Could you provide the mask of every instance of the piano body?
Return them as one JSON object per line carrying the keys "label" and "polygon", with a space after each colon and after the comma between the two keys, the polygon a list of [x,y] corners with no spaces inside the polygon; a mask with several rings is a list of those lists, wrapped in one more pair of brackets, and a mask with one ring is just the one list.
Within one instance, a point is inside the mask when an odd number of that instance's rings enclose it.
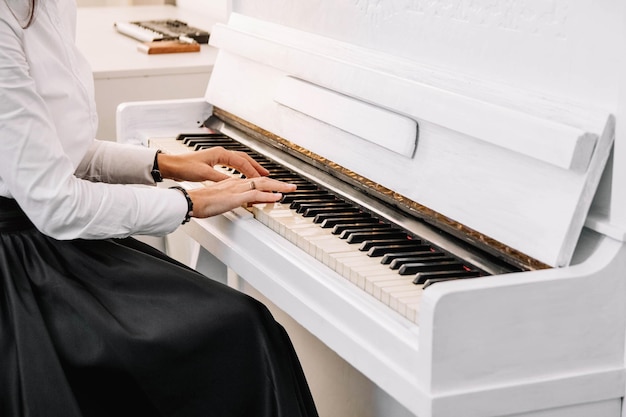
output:
{"label": "piano body", "polygon": [[420,417],[563,416],[621,416],[625,385],[626,292],[625,199],[626,135],[622,126],[626,105],[623,53],[625,8],[619,0],[529,1],[318,0],[306,2],[240,0],[234,3],[228,24],[214,26],[209,42],[221,50],[204,97],[185,100],[125,103],[118,108],[118,141],[179,150],[178,133],[204,134],[217,131],[266,157],[383,222],[463,263],[463,271],[478,271],[479,277],[449,279],[451,274],[431,275],[426,285],[412,283],[417,274],[399,275],[358,249],[344,256],[329,235],[310,230],[311,222],[289,208],[289,203],[240,209],[212,218],[192,221],[180,229],[228,267],[231,284],[241,280],[256,289],[413,414]]}

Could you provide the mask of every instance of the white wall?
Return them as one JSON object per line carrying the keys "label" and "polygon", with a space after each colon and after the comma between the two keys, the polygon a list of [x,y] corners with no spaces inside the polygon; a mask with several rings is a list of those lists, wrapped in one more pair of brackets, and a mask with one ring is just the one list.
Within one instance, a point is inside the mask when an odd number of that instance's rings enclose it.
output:
{"label": "white wall", "polygon": [[191,10],[204,15],[208,15],[220,21],[226,21],[231,9],[232,0],[175,0],[178,6],[187,10]]}

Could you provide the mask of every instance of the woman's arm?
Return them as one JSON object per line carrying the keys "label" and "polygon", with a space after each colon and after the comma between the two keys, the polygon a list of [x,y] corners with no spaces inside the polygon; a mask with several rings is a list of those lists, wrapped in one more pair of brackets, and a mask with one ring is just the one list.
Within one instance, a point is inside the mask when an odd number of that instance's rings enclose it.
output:
{"label": "woman's arm", "polygon": [[126,184],[135,184],[154,185],[154,179],[150,173],[154,164],[155,150],[139,146],[95,140],[76,170],[75,175],[80,178],[95,182]]}
{"label": "woman's arm", "polygon": [[40,231],[57,239],[122,237],[134,234],[164,234],[173,231],[181,222],[185,215],[187,205],[183,196],[175,190],[96,183],[77,178],[74,173],[92,143],[95,130],[95,109],[90,88],[92,75],[80,56],[72,54],[73,41],[65,31],[55,30],[54,20],[62,22],[68,18],[59,9],[54,16],[47,15],[48,7],[41,8],[33,25],[24,30],[7,9],[5,2],[0,2],[0,147],[0,195],[14,198]]}

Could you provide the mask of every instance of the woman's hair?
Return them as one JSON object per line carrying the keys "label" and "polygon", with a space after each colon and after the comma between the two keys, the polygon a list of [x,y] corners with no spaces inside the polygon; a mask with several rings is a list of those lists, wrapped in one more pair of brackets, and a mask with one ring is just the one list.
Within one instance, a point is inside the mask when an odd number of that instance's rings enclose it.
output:
{"label": "woman's hair", "polygon": [[31,24],[34,19],[35,11],[37,0],[30,0],[30,4],[29,15],[27,23],[27,27],[28,26]]}
{"label": "woman's hair", "polygon": [[[34,21],[36,8],[37,0],[28,0],[29,4],[28,14],[25,19],[23,24],[23,28],[26,28],[31,25],[33,21]],[[20,20],[15,14],[11,8],[10,5],[6,4],[13,15],[18,21]],[[8,1],[6,0],[4,1],[8,3]]]}
{"label": "woman's hair", "polygon": [[29,13],[28,18],[25,25],[25,28],[29,26],[30,26],[34,19],[36,6],[37,0],[29,0],[30,4]]}

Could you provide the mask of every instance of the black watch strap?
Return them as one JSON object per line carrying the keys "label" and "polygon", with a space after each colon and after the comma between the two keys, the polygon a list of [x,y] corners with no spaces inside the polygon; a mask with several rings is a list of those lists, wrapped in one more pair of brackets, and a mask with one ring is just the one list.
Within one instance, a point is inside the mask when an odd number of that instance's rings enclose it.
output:
{"label": "black watch strap", "polygon": [[161,152],[161,150],[157,150],[154,159],[153,166],[151,172],[152,178],[154,179],[155,183],[162,182],[163,178],[159,169],[158,162],[158,156]]}

